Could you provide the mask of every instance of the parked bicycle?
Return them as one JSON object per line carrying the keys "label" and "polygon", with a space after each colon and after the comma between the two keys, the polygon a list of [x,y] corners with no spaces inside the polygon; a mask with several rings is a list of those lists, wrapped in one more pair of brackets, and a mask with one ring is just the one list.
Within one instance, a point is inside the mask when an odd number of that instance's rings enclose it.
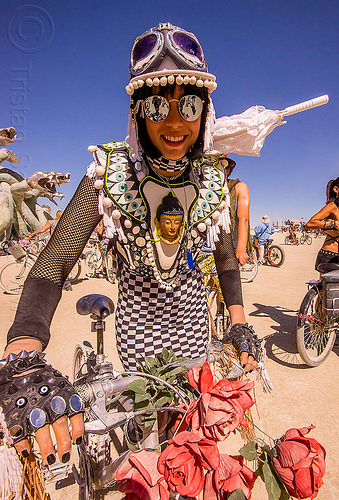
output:
{"label": "parked bicycle", "polygon": [[318,270],[323,273],[319,280],[313,280],[308,282],[308,290],[301,304],[297,318],[297,345],[299,353],[303,361],[308,365],[312,367],[320,365],[329,355],[333,347],[336,338],[336,334],[339,333],[339,264],[324,263],[319,265]]}
{"label": "parked bicycle", "polygon": [[207,293],[207,299],[209,311],[211,333],[219,339],[221,339],[226,332],[230,329],[231,323],[229,314],[225,303],[223,297],[219,282],[218,275],[217,273],[213,254],[207,251],[205,254],[203,251],[202,259],[200,267],[204,275],[204,280]]}
{"label": "parked bicycle", "polygon": [[116,278],[117,269],[117,265],[116,260],[113,255],[112,250],[107,251],[107,242],[92,238],[89,241],[89,243],[92,248],[85,253],[85,272],[87,277],[94,277],[100,275],[104,275],[110,283],[114,283]]}
{"label": "parked bicycle", "polygon": [[49,238],[45,236],[37,235],[35,237],[30,240],[26,238],[22,239],[21,242],[21,246],[24,247],[25,251],[31,254],[38,255],[39,255],[41,251],[45,248],[48,242]]}
{"label": "parked bicycle", "polygon": [[[23,288],[24,283],[28,275],[38,256],[34,253],[29,252],[29,248],[23,247],[17,242],[13,241],[5,241],[2,245],[3,250],[8,254],[12,255],[15,260],[7,263],[0,268],[0,287],[7,293],[16,295],[21,293]],[[69,275],[71,283],[75,281],[80,276],[81,270],[81,264],[79,259]]]}
{"label": "parked bicycle", "polygon": [[[285,254],[284,250],[280,245],[273,244],[273,239],[269,239],[264,245],[264,254],[263,258],[264,260],[264,264],[270,265],[274,267],[280,267],[284,263],[285,259]],[[255,253],[255,257],[258,261],[259,255],[258,247],[254,247],[253,252]]]}
{"label": "parked bicycle", "polygon": [[[258,272],[258,261],[256,252],[252,252],[247,263],[240,267],[240,271],[241,281],[245,283],[253,281],[256,276]],[[207,247],[203,247],[203,248],[198,258],[198,262],[201,262],[200,267],[202,267],[204,261],[208,256],[212,255],[213,261],[214,262],[213,254],[211,249]],[[216,278],[217,276],[216,269],[214,266],[213,271]]]}
{"label": "parked bicycle", "polygon": [[[82,443],[78,447],[78,465],[62,464],[58,462],[49,467],[49,482],[58,481],[58,489],[69,483],[69,479],[73,475],[79,487],[79,500],[102,500],[106,494],[117,489],[115,475],[118,468],[124,461],[132,450],[144,448],[161,449],[161,443],[168,439],[167,432],[173,428],[173,422],[180,413],[185,414],[190,402],[189,395],[177,382],[179,376],[194,366],[201,366],[205,360],[215,365],[219,363],[225,377],[231,379],[243,375],[243,369],[236,360],[224,354],[220,342],[215,341],[210,344],[204,357],[166,364],[166,371],[163,366],[157,371],[154,364],[154,374],[143,372],[119,372],[115,370],[112,363],[106,360],[104,349],[104,340],[105,320],[114,310],[113,302],[106,295],[93,294],[80,298],[76,307],[78,314],[91,316],[92,322],[91,331],[96,333],[96,350],[87,339],[75,348],[73,364],[73,377],[74,385],[83,402],[84,407],[85,433]],[[136,409],[136,403],[124,393],[131,383],[141,380],[150,380],[171,394],[169,403],[163,404],[155,402],[153,407],[145,409]],[[142,422],[142,416],[153,415],[154,423],[146,427]],[[171,382],[166,381],[165,372],[170,375]]]}

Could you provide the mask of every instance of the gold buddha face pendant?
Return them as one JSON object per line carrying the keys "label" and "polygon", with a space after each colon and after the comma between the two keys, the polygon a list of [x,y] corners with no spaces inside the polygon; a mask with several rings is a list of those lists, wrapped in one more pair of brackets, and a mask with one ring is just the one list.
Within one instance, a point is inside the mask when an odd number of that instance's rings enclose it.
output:
{"label": "gold buddha face pendant", "polygon": [[157,234],[157,238],[166,243],[171,245],[172,244],[178,243],[182,235],[184,224],[184,212],[177,198],[170,192],[162,198],[161,202],[156,211],[156,216],[154,220]]}
{"label": "gold buddha face pendant", "polygon": [[183,216],[175,215],[167,215],[165,214],[160,216],[160,222],[156,219],[155,223],[156,225],[157,235],[160,239],[162,241],[168,244],[173,244],[177,243],[180,239],[182,234],[183,226]]}

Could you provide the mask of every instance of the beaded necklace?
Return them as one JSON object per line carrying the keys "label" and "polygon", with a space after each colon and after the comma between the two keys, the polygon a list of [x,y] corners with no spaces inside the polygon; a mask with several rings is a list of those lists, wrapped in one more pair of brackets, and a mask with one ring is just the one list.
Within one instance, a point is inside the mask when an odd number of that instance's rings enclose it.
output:
{"label": "beaded necklace", "polygon": [[[170,182],[177,179],[182,176],[182,183],[185,172],[190,165],[190,160],[185,156],[178,160],[169,160],[163,156],[156,160],[153,160],[149,158],[145,158],[147,164],[151,169],[166,185],[175,197],[175,194],[173,188],[169,183]],[[157,169],[161,168],[168,171],[168,169],[163,167],[165,162],[171,162],[171,166],[176,170],[181,166],[181,171],[177,174],[169,178],[164,176]],[[193,256],[191,251],[187,249],[186,253],[187,263],[190,270],[194,268]],[[187,241],[183,240],[180,246],[188,246],[190,238],[190,234],[187,230],[188,226],[188,221],[184,221],[184,225],[186,229],[186,237]],[[188,215],[188,206],[185,187],[184,188],[185,198],[186,212]]]}

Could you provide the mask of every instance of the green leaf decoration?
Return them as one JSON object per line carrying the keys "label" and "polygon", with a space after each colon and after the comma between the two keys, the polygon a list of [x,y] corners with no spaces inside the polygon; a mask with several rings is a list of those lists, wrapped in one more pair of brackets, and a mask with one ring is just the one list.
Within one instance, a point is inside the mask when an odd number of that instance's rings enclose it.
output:
{"label": "green leaf decoration", "polygon": [[241,488],[238,488],[238,489],[231,493],[227,498],[227,500],[247,500],[246,497],[243,492]]}
{"label": "green leaf decoration", "polygon": [[265,485],[269,498],[269,500],[280,500],[282,491],[278,482],[269,465],[267,461],[265,461],[262,466],[263,474],[263,478]]}
{"label": "green leaf decoration", "polygon": [[145,379],[139,379],[130,383],[128,387],[129,390],[134,392],[137,393],[142,394],[146,393],[146,383]]}
{"label": "green leaf decoration", "polygon": [[167,405],[168,405],[173,401],[173,397],[164,396],[160,398],[155,402],[155,405],[157,408],[164,407]]}
{"label": "green leaf decoration", "polygon": [[144,358],[144,362],[147,368],[152,369],[155,365],[155,358],[153,357],[148,357],[148,356]]}
{"label": "green leaf decoration", "polygon": [[258,444],[254,441],[250,441],[239,450],[239,452],[246,460],[251,461],[257,460],[258,452],[257,453],[258,448]]}

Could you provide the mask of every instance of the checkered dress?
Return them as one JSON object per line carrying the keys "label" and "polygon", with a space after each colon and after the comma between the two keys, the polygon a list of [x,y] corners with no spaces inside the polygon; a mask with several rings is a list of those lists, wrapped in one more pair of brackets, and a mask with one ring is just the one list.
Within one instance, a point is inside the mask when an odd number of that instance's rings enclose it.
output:
{"label": "checkered dress", "polygon": [[169,291],[160,287],[157,281],[134,274],[124,265],[119,281],[119,294],[116,313],[116,333],[117,349],[125,370],[137,370],[136,358],[141,360],[146,356],[153,356],[162,352],[163,348],[172,349],[179,356],[185,356],[193,358],[204,355],[208,337],[208,314],[205,289],[202,275],[200,269],[193,269],[182,275],[180,281],[174,289]]}

